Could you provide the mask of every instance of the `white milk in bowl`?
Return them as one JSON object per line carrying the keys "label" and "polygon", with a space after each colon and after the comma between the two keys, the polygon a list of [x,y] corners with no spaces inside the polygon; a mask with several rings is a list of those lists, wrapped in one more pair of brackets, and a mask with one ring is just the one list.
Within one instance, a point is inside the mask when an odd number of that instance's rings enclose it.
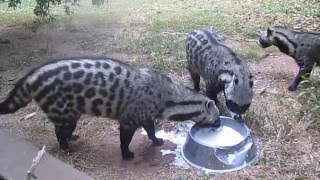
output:
{"label": "white milk in bowl", "polygon": [[209,146],[215,147],[220,146],[233,146],[239,143],[244,140],[245,137],[244,137],[237,131],[228,126],[222,126],[215,130],[213,129],[205,129],[197,131],[193,136],[196,140],[197,141],[204,145]]}

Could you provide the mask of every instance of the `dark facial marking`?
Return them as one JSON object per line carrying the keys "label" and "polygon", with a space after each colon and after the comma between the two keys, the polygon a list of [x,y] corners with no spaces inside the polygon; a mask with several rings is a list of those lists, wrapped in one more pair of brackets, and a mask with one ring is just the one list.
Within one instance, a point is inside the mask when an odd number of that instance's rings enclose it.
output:
{"label": "dark facial marking", "polygon": [[167,108],[177,106],[183,106],[194,105],[198,105],[202,104],[202,101],[186,101],[176,102],[172,101],[168,101],[164,103],[166,104],[165,105]]}
{"label": "dark facial marking", "polygon": [[239,82],[239,81],[236,77],[235,82],[236,86]]}
{"label": "dark facial marking", "polygon": [[190,120],[194,117],[198,116],[202,113],[199,111],[197,111],[195,112],[183,114],[175,114],[169,117],[168,119],[170,120],[177,121],[181,121]]}
{"label": "dark facial marking", "polygon": [[220,70],[218,71],[218,75],[225,74],[234,75],[234,72],[230,70],[226,69],[222,70]]}
{"label": "dark facial marking", "polygon": [[271,36],[272,35],[272,31],[269,27],[267,30],[267,36]]}
{"label": "dark facial marking", "polygon": [[280,32],[276,32],[279,34],[280,34],[285,37],[288,41],[289,42],[290,42],[296,49],[298,45],[296,43],[289,39],[287,35]]}
{"label": "dark facial marking", "polygon": [[289,54],[289,49],[288,45],[282,42],[278,37],[274,37],[275,43],[276,41],[277,46],[281,52],[286,53],[284,54]]}
{"label": "dark facial marking", "polygon": [[244,114],[247,109],[249,108],[250,104],[248,104],[240,106],[239,105],[235,103],[230,100],[227,100],[226,103],[227,108],[234,113],[239,114]]}

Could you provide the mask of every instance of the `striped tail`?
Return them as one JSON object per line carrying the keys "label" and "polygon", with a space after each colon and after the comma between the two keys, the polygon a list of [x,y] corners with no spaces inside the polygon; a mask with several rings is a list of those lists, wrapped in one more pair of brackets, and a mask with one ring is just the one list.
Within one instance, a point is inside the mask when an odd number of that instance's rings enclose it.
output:
{"label": "striped tail", "polygon": [[16,111],[25,106],[32,101],[32,96],[31,98],[30,92],[26,86],[26,77],[23,78],[17,82],[14,88],[7,97],[4,101],[0,102],[0,114],[8,114],[16,112]]}

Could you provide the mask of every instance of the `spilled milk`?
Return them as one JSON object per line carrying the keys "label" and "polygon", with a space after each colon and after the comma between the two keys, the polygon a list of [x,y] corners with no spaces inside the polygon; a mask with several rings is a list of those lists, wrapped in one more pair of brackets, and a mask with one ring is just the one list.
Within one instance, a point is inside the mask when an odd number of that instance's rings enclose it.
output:
{"label": "spilled milk", "polygon": [[204,145],[213,147],[222,146],[232,146],[237,144],[244,140],[244,138],[239,132],[232,128],[227,126],[222,126],[215,130],[213,129],[205,129],[195,132],[195,134],[193,136],[196,140],[197,141]]}

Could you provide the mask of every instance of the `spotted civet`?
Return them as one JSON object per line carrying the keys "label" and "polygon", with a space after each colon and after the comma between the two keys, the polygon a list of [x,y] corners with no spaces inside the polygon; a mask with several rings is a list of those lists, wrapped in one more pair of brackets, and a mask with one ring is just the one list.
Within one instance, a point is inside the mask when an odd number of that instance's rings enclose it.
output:
{"label": "spotted civet", "polygon": [[299,67],[299,71],[297,75],[292,83],[288,88],[289,91],[296,91],[297,87],[302,80],[304,76],[308,77],[313,69],[314,64],[319,65],[320,61],[320,33],[301,32],[295,31],[284,27],[278,26],[274,26],[276,27],[269,28],[265,31],[261,33],[258,41],[261,47],[265,48],[269,47],[273,45],[278,47],[281,52],[286,54],[294,58],[296,62]]}
{"label": "spotted civet", "polygon": [[56,60],[33,70],[16,83],[14,88],[6,99],[0,103],[0,114],[14,113],[19,109],[25,106],[33,99],[35,100],[48,117],[55,125],[55,131],[60,149],[65,150],[69,149],[68,140],[75,138],[72,134],[76,126],[78,120],[81,114],[88,114],[98,116],[107,117],[118,120],[120,124],[120,136],[122,155],[123,159],[129,160],[133,158],[134,154],[130,151],[128,147],[137,128],[141,126],[145,129],[149,137],[155,145],[163,145],[163,140],[155,136],[154,119],[159,118],[177,121],[191,120],[201,125],[213,124],[219,117],[219,112],[214,102],[204,95],[173,82],[170,78],[155,71],[150,69],[138,69],[123,62],[108,58],[84,58],[80,59]]}
{"label": "spotted civet", "polygon": [[241,116],[249,107],[252,101],[253,95],[253,88],[252,90],[253,83],[252,76],[248,67],[243,60],[234,53],[230,48],[225,45],[223,40],[214,31],[204,29],[200,30],[195,30],[188,35],[186,43],[186,52],[188,63],[188,69],[194,84],[194,89],[198,91],[200,90],[199,84],[201,76],[204,80],[206,85],[206,93],[208,97],[212,99],[218,104],[217,94],[223,91],[226,99],[226,105],[231,114],[234,118],[241,118]]}

